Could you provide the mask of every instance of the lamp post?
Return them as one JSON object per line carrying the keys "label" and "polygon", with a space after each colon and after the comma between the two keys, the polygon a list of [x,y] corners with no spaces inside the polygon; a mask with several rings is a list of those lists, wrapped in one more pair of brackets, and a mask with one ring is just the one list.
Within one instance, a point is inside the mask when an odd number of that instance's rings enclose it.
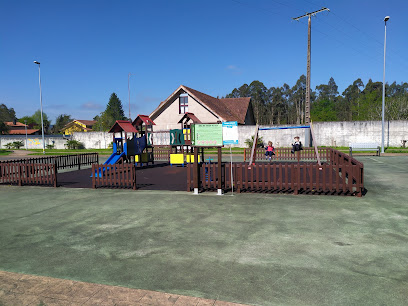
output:
{"label": "lamp post", "polygon": [[42,99],[41,81],[40,70],[40,62],[36,61],[33,62],[38,65],[39,71],[39,79],[40,97],[40,104],[41,108],[40,110],[41,116],[42,134],[43,150],[43,154],[45,154],[45,149],[44,132],[43,114]]}
{"label": "lamp post", "polygon": [[386,23],[390,18],[390,16],[386,16],[384,19],[385,25],[384,44],[384,57],[383,76],[383,83],[382,102],[382,129],[381,148],[381,153],[384,153],[384,128],[385,108],[385,74],[386,54]]}
{"label": "lamp post", "polygon": [[26,141],[26,145],[25,146],[27,151],[28,149],[28,142],[27,131],[27,127],[26,120],[24,121],[25,127]]}
{"label": "lamp post", "polygon": [[129,118],[130,122],[132,122],[131,115],[131,110],[130,95],[130,77],[132,74],[133,73],[128,73],[128,88],[129,104]]}

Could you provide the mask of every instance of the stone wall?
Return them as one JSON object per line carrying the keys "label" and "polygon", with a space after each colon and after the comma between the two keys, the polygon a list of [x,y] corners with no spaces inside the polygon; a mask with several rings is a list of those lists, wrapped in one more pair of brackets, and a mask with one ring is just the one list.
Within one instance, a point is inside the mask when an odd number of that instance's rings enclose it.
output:
{"label": "stone wall", "polygon": [[[317,145],[322,146],[349,146],[350,142],[376,143],[381,144],[381,121],[359,121],[355,122],[322,122],[313,124]],[[278,130],[259,130],[259,136],[263,137],[264,142],[272,141],[276,147],[286,147],[290,146],[295,136],[299,136],[304,143],[306,129],[280,129]],[[408,140],[408,120],[406,121],[385,121],[385,146],[401,147],[401,140]],[[82,142],[87,149],[100,149],[107,148],[112,141],[112,134],[105,132],[74,132],[72,139]],[[239,126],[239,142],[238,146],[245,147],[245,140],[250,138],[255,132],[255,126]],[[45,136],[45,145],[54,144],[56,149],[63,149],[67,139],[59,135]],[[5,148],[5,144],[16,141],[21,141],[25,144],[25,135],[20,136],[8,135],[2,135],[0,138],[0,148]],[[42,149],[42,140],[41,135],[35,135],[33,136],[28,136],[28,149]],[[169,137],[165,137],[164,133],[156,135],[156,143],[165,144],[169,141]],[[261,129],[267,126],[260,126]],[[284,125],[279,126],[284,128]]]}

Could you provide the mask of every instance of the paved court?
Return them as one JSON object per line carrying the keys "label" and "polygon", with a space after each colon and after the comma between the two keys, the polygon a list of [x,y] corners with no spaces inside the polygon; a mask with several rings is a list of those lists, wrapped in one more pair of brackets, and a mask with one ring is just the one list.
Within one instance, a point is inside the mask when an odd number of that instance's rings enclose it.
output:
{"label": "paved court", "polygon": [[61,188],[0,186],[0,270],[4,271],[104,285],[116,286],[183,296],[255,305],[363,305],[405,305],[408,298],[408,200],[408,157],[368,157],[357,157],[365,164],[365,185],[368,192],[363,198],[336,196],[249,194],[218,196],[209,192],[197,196],[184,192],[75,189]]}

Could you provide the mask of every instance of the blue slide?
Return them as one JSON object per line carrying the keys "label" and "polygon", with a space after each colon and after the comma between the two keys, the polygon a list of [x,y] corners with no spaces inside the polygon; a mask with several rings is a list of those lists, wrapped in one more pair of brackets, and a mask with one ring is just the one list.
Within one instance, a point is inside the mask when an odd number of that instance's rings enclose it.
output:
{"label": "blue slide", "polygon": [[113,164],[117,163],[120,158],[126,156],[126,154],[127,153],[123,152],[120,154],[114,153],[103,163],[106,164]]}
{"label": "blue slide", "polygon": [[[118,154],[116,153],[117,151],[116,143],[113,144],[113,149],[114,153],[104,162],[104,165],[114,164],[118,162],[121,159],[119,158],[126,157],[127,155],[127,146],[126,142],[124,145],[124,150],[122,153]],[[104,167],[102,171],[100,167],[99,170],[95,171],[95,176],[102,177],[105,171],[105,169]],[[91,178],[93,175],[92,173]]]}

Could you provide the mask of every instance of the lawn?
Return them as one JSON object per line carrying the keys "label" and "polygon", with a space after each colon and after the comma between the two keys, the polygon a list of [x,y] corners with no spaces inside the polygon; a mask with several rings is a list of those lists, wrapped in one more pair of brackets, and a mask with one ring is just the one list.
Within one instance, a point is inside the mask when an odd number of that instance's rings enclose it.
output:
{"label": "lawn", "polygon": [[0,186],[0,270],[25,273],[159,291],[258,305],[406,305],[408,297],[408,192],[405,185],[408,180],[408,157],[356,157],[364,163],[367,193],[364,197],[257,194],[243,194],[231,196],[218,196],[209,192],[197,196],[184,192],[168,192],[19,187]]}
{"label": "lawn", "polygon": [[4,156],[8,155],[12,153],[12,151],[3,149],[0,149],[0,156]]}
{"label": "lawn", "polygon": [[[102,155],[108,155],[112,154],[112,149],[46,149],[45,151],[46,155],[63,155],[72,154],[91,153],[98,153]],[[30,149],[29,151],[29,155],[43,155],[43,153],[42,149]]]}

